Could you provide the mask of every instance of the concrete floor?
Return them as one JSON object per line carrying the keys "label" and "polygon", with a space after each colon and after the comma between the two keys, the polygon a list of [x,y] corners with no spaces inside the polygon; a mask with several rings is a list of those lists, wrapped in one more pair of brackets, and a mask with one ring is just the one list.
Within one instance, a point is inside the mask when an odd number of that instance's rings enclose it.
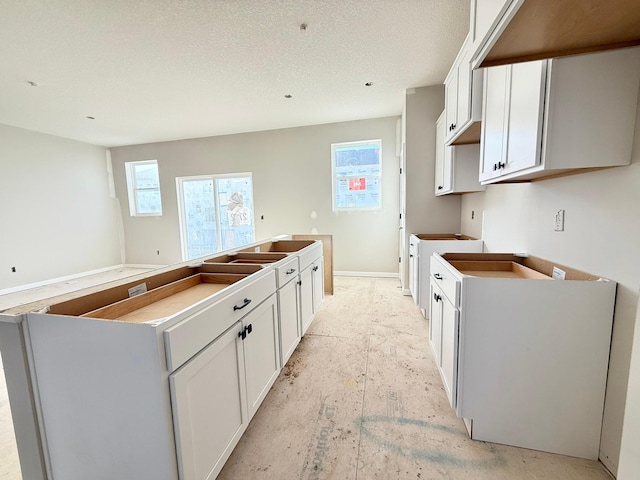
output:
{"label": "concrete floor", "polygon": [[[399,479],[508,480],[520,479],[609,480],[610,476],[598,462],[470,440],[461,421],[449,407],[427,340],[428,324],[410,298],[401,295],[398,281],[393,279],[353,278],[336,277],[334,296],[327,296],[315,321],[282,372],[219,476],[219,480]],[[20,475],[3,377],[0,377],[0,480],[20,480]]]}

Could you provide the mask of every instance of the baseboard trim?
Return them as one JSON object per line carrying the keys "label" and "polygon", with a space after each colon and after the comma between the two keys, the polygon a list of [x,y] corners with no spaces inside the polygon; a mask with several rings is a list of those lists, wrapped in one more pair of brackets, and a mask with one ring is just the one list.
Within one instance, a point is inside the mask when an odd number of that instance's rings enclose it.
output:
{"label": "baseboard trim", "polygon": [[399,278],[399,273],[383,272],[368,272],[346,271],[334,271],[334,276],[353,277],[365,277],[388,278]]}

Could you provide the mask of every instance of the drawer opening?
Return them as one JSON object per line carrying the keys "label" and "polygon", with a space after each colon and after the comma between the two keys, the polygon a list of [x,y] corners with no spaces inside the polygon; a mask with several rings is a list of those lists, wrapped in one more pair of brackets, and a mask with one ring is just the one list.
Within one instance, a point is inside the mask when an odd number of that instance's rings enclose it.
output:
{"label": "drawer opening", "polygon": [[423,240],[477,240],[476,238],[465,235],[452,233],[445,233],[443,234],[417,234],[415,235],[418,239]]}
{"label": "drawer opening", "polygon": [[206,264],[213,263],[217,264],[220,263],[243,264],[264,264],[273,263],[288,257],[287,253],[263,252],[251,252],[247,251],[224,255],[207,259],[203,262]]}
{"label": "drawer opening", "polygon": [[79,316],[85,317],[136,323],[141,323],[160,319],[172,315],[242,279],[246,278],[249,274],[229,273],[198,273],[146,292],[85,313]]}
{"label": "drawer opening", "polygon": [[277,240],[279,241],[267,242],[255,247],[241,251],[244,252],[252,252],[254,248],[259,249],[259,252],[281,252],[290,253],[299,251],[314,243],[314,240]]}
{"label": "drawer opening", "polygon": [[554,268],[560,268],[565,274],[565,280],[590,281],[599,281],[601,277],[533,256],[526,256],[502,253],[442,253],[441,257],[463,274],[471,276],[503,278],[546,279],[552,279]]}
{"label": "drawer opening", "polygon": [[505,278],[517,278],[551,280],[552,278],[535,270],[512,261],[494,261],[490,262],[476,261],[450,261],[451,265],[463,274],[478,277]]}

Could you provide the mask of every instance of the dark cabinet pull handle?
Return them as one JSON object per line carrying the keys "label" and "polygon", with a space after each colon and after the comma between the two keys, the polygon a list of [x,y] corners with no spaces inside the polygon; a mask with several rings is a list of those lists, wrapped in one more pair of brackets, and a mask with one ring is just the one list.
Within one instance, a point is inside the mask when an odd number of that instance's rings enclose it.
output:
{"label": "dark cabinet pull handle", "polygon": [[286,271],[286,275],[289,275],[295,272],[296,270],[292,268]]}
{"label": "dark cabinet pull handle", "polygon": [[409,258],[413,258],[414,255],[412,254],[408,255],[411,257]]}
{"label": "dark cabinet pull handle", "polygon": [[242,305],[241,306],[235,305],[234,304],[233,310],[235,311],[240,310],[244,308],[251,303],[251,300],[247,298],[245,298]]}
{"label": "dark cabinet pull handle", "polygon": [[238,333],[238,337],[239,337],[243,340],[247,337],[246,328],[245,328],[239,332]]}
{"label": "dark cabinet pull handle", "polygon": [[252,324],[250,324],[246,327],[245,328],[247,332],[247,334],[251,334],[252,332]]}
{"label": "dark cabinet pull handle", "polygon": [[442,190],[443,188],[443,186],[438,186],[437,188],[438,190]]}
{"label": "dark cabinet pull handle", "polygon": [[301,286],[302,285],[302,281],[300,279],[297,283],[297,285]]}
{"label": "dark cabinet pull handle", "polygon": [[497,164],[494,164],[493,166],[493,170],[496,171],[498,167],[497,168]]}
{"label": "dark cabinet pull handle", "polygon": [[318,266],[314,266],[313,269],[314,272],[318,270],[319,267]]}
{"label": "dark cabinet pull handle", "polygon": [[439,295],[435,293],[434,294],[434,299],[437,303],[438,302],[440,301],[442,297]]}
{"label": "dark cabinet pull handle", "polygon": [[501,169],[505,167],[505,163],[501,162],[498,163],[498,168]]}
{"label": "dark cabinet pull handle", "polygon": [[435,273],[434,276],[434,278],[438,280],[442,280],[443,278],[439,273]]}

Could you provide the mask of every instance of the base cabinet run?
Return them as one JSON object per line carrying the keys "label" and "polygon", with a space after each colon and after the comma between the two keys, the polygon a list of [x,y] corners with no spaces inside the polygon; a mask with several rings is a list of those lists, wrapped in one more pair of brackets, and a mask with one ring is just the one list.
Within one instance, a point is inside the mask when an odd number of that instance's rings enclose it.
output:
{"label": "base cabinet run", "polygon": [[[524,257],[507,254],[435,253],[431,260],[431,302],[430,341],[450,404],[464,420],[471,438],[595,460],[598,456],[616,287],[614,282],[533,257]],[[565,272],[565,280],[552,279],[554,266]]]}
{"label": "base cabinet run", "polygon": [[[27,456],[29,462],[42,462],[45,479],[84,480],[142,479],[167,480],[211,480],[217,476],[282,369],[281,344],[287,345],[287,356],[295,349],[302,327],[298,313],[300,299],[298,265],[304,265],[310,276],[310,287],[322,277],[322,245],[318,241],[277,240],[251,245],[244,251],[223,253],[214,258],[168,267],[97,289],[2,312],[0,321],[18,325],[24,338],[29,367],[33,396],[9,398],[35,403],[43,457]],[[317,293],[311,288],[309,299],[312,315],[307,321],[307,327],[318,309]],[[129,297],[130,288],[147,288],[146,293]]]}

